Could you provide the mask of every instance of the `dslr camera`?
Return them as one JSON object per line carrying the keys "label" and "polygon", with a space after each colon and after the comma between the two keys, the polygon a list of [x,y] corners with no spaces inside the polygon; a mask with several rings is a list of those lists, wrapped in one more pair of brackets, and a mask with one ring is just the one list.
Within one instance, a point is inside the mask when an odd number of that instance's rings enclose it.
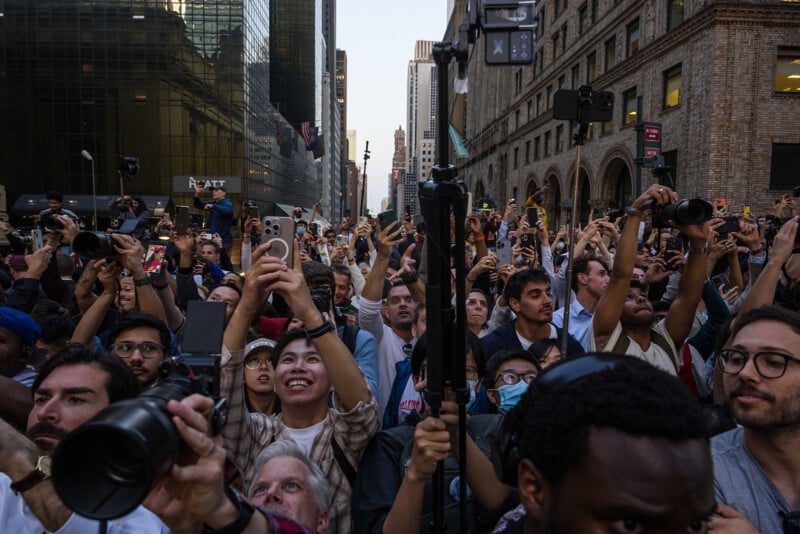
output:
{"label": "dslr camera", "polygon": [[[169,400],[181,400],[195,392],[215,399],[211,420],[212,434],[218,434],[224,426],[227,416],[225,399],[219,397],[219,353],[221,349],[225,310],[223,303],[192,301],[189,305],[182,355],[165,359],[159,366],[160,382],[137,397],[112,404],[62,439],[53,455],[52,476],[55,489],[66,506],[82,516],[98,520],[109,520],[128,514],[137,507],[177,460],[181,447],[181,439],[166,406]],[[200,347],[215,347],[217,353],[192,351]]]}

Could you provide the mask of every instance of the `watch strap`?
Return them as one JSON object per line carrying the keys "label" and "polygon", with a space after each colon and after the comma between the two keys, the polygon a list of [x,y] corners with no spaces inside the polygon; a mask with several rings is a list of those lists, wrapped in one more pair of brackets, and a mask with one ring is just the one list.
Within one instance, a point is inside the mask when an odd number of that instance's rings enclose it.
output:
{"label": "watch strap", "polygon": [[[11,483],[10,487],[14,492],[21,493],[29,490],[50,477],[49,467],[43,466],[43,457],[39,457],[37,465],[33,470],[20,480]],[[46,461],[50,461],[48,457]]]}

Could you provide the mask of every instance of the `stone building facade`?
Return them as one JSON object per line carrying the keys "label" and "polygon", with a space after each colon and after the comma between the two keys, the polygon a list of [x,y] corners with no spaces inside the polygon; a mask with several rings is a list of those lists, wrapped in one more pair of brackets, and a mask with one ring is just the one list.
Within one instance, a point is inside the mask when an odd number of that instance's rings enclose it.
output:
{"label": "stone building facade", "polygon": [[[459,161],[460,175],[477,198],[492,197],[500,206],[512,195],[520,202],[547,180],[553,186],[544,203],[552,214],[550,226],[566,222],[565,207],[570,206],[577,153],[569,138],[575,123],[553,119],[552,97],[557,89],[575,89],[589,82],[595,91],[612,91],[615,96],[613,119],[608,123],[592,125],[580,161],[581,214],[585,217],[591,209],[627,205],[636,194],[636,142],[637,96],[642,98],[642,120],[662,124],[662,153],[673,170],[676,188],[682,197],[725,198],[735,212],[745,205],[761,213],[800,179],[800,2],[670,0],[546,0],[537,4],[536,63],[524,66],[488,67],[483,60],[483,38],[479,39],[468,68],[469,97],[462,123],[471,158]],[[643,189],[656,180],[649,169],[641,169]],[[450,24],[463,17],[464,5],[458,2]]]}

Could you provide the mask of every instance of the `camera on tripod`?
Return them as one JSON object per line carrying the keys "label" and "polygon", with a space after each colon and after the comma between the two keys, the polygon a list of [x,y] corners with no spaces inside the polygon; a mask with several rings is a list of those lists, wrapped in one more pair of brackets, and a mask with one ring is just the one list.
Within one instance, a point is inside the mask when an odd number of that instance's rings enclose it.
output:
{"label": "camera on tripod", "polygon": [[191,301],[188,307],[182,355],[163,360],[159,367],[160,383],[134,398],[112,404],[62,439],[53,455],[52,476],[56,492],[67,507],[82,516],[98,520],[109,520],[128,514],[140,504],[176,461],[181,447],[181,440],[167,407],[169,400],[181,400],[190,395],[198,393],[215,399],[211,420],[213,435],[220,432],[226,421],[226,400],[219,397],[219,354],[221,350],[226,305],[218,302]]}
{"label": "camera on tripod", "polygon": [[140,170],[140,166],[138,158],[133,156],[122,156],[120,165],[117,170],[120,175],[128,177],[137,175]]}

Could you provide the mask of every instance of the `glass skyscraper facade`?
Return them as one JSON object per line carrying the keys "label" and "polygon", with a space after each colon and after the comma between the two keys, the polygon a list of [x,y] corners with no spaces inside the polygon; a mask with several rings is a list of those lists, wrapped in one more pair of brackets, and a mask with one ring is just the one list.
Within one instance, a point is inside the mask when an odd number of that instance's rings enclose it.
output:
{"label": "glass skyscraper facade", "polygon": [[258,200],[267,214],[275,202],[312,205],[318,171],[310,153],[305,151],[300,137],[270,102],[269,0],[0,0],[0,168],[0,180],[7,188],[9,197],[56,189],[68,194],[92,193],[90,163],[80,157],[84,148],[93,155],[96,165],[98,195],[119,192],[118,168],[121,156],[137,156],[141,163],[141,173],[124,185],[126,191],[144,194],[170,194],[176,202],[188,201],[189,187],[179,188],[177,177],[224,177],[239,185],[229,189],[229,196]]}

